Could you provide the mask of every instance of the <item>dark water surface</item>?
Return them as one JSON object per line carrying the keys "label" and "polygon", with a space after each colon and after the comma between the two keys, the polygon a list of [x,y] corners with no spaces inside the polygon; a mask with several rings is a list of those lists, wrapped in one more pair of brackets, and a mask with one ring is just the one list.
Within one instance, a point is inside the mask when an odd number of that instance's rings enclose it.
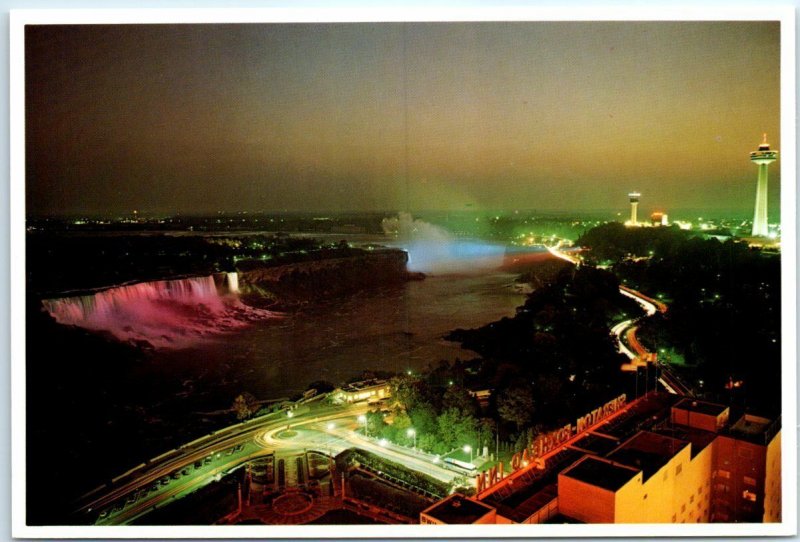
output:
{"label": "dark water surface", "polygon": [[327,301],[284,315],[282,319],[256,322],[247,328],[224,336],[199,348],[155,352],[142,370],[156,379],[180,379],[184,387],[202,392],[206,398],[204,407],[211,409],[228,407],[233,399],[232,394],[248,391],[260,398],[273,398],[302,391],[312,381],[322,379],[338,384],[367,370],[401,371],[422,369],[441,360],[467,359],[474,354],[440,338],[452,329],[476,327],[515,313],[515,308],[522,303],[524,297],[513,289],[514,274],[492,272],[481,275],[428,276],[424,281],[413,281],[400,286],[361,292],[338,301]]}

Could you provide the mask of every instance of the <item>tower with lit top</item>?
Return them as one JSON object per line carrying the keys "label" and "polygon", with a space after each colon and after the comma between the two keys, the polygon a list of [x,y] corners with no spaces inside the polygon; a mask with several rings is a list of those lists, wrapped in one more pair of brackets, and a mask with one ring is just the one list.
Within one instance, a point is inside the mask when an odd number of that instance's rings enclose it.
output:
{"label": "tower with lit top", "polygon": [[771,150],[767,140],[767,134],[764,133],[762,143],[759,145],[758,150],[750,153],[750,161],[758,165],[758,175],[754,217],[753,221],[752,236],[767,237],[768,235],[767,204],[768,196],[767,190],[768,186],[768,166],[777,159],[778,151]]}
{"label": "tower with lit top", "polygon": [[641,193],[633,191],[628,194],[631,207],[630,224],[633,225],[638,225],[637,213],[639,200]]}

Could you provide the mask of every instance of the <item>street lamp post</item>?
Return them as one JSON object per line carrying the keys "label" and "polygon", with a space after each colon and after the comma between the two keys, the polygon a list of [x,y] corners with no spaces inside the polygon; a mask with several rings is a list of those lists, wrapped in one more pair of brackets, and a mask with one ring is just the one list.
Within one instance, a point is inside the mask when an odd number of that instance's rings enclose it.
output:
{"label": "street lamp post", "polygon": [[463,447],[463,451],[470,454],[470,462],[471,464],[473,459],[472,452],[472,448],[470,445],[466,445]]}
{"label": "street lamp post", "polygon": [[411,428],[407,429],[407,436],[413,438],[413,447],[415,451],[416,449],[416,434],[415,430],[416,429]]}

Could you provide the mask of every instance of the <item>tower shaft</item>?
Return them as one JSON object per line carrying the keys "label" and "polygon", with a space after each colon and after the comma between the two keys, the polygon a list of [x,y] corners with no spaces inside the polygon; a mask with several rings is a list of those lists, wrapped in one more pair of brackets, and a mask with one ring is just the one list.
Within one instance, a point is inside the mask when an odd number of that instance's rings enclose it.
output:
{"label": "tower shaft", "polygon": [[638,224],[637,215],[638,205],[638,201],[632,201],[630,202],[631,208],[631,214],[630,219],[631,223],[635,225]]}
{"label": "tower shaft", "polygon": [[771,150],[765,132],[763,142],[759,145],[758,150],[750,153],[750,161],[758,166],[758,175],[756,197],[752,233],[753,237],[767,237],[769,233],[768,228],[767,208],[768,208],[768,166],[777,159],[778,151]]}
{"label": "tower shaft", "polygon": [[756,197],[752,233],[753,236],[762,236],[766,237],[768,233],[767,206],[768,200],[768,163],[760,163],[758,166],[758,175]]}

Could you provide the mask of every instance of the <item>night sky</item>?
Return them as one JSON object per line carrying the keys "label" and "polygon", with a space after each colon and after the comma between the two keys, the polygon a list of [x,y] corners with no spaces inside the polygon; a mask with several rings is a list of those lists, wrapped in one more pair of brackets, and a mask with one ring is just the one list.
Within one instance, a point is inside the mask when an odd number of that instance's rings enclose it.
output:
{"label": "night sky", "polygon": [[[153,212],[407,210],[439,209],[556,210],[627,209],[627,191],[642,191],[641,210],[689,208],[753,211],[757,168],[747,158],[767,131],[773,148],[779,149],[779,22],[481,23],[277,24],[221,25],[27,26],[26,35],[27,212],[32,214]],[[778,206],[780,160],[770,168],[770,215]]]}

